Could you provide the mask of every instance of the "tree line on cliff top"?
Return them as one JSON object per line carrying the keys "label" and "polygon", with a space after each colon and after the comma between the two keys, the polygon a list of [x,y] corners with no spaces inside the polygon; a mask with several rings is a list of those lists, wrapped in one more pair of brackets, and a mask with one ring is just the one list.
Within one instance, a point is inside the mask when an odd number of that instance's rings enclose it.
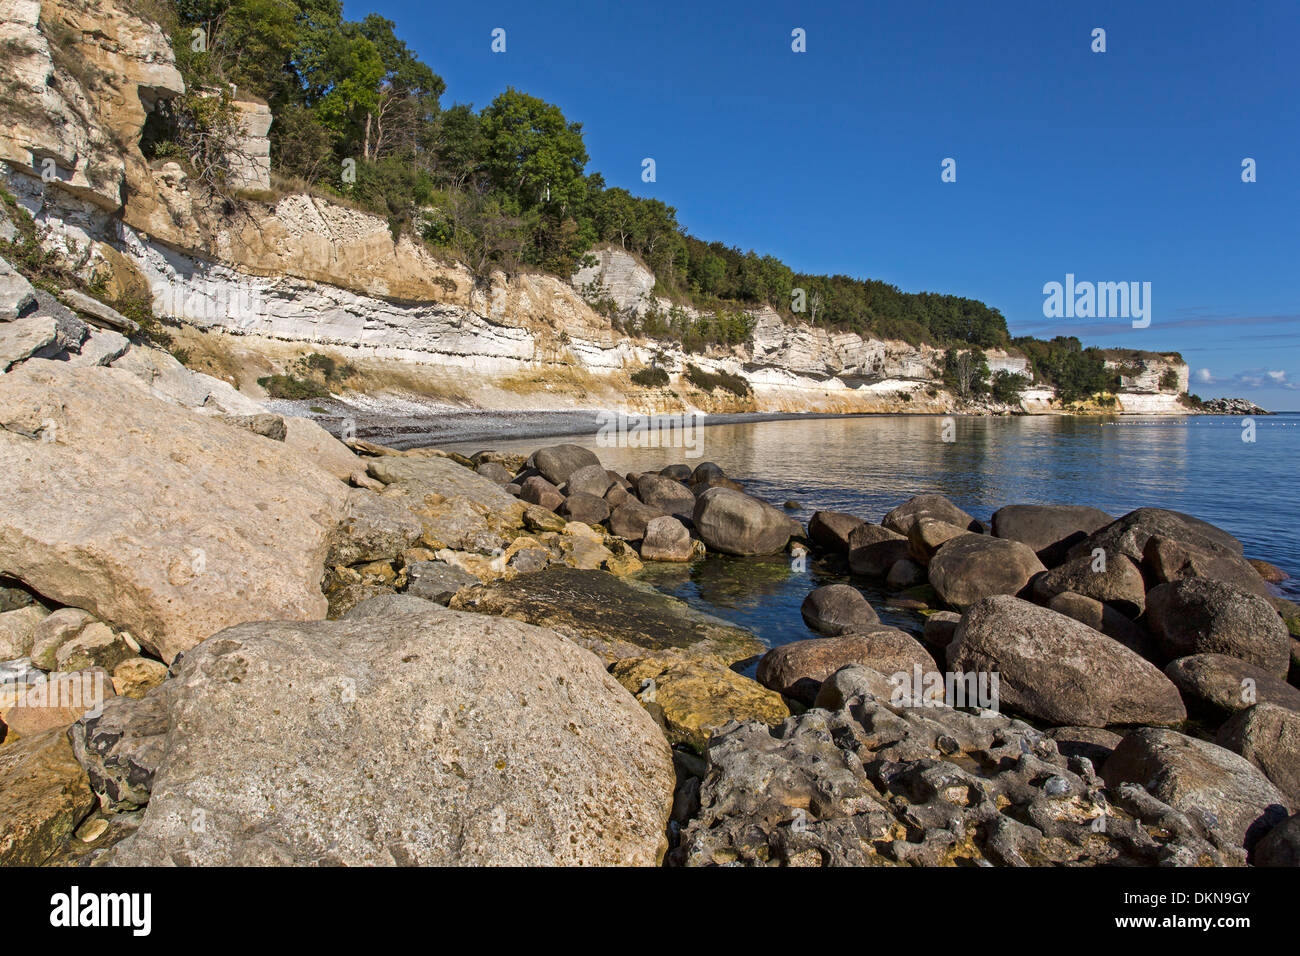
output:
{"label": "tree line on cliff top", "polygon": [[[447,85],[396,34],[396,24],[374,13],[357,22],[344,19],[341,0],[130,0],[137,10],[158,21],[169,35],[189,91],[150,118],[143,145],[152,159],[174,158],[202,171],[204,181],[221,191],[220,140],[233,134],[232,96],[264,98],[274,112],[271,140],[274,181],[278,189],[308,188],[386,216],[394,232],[407,232],[465,263],[481,277],[494,269],[536,268],[567,278],[602,243],[617,245],[639,256],[654,273],[662,296],[695,306],[703,315],[693,320],[682,310],[641,320],[632,331],[683,342],[695,348],[735,341],[749,332],[743,310],[766,304],[801,322],[920,344],[1021,348],[1039,375],[1073,393],[1106,383],[1100,353],[1071,339],[1011,341],[1002,313],[975,299],[929,293],[906,293],[883,281],[797,273],[778,259],[691,236],[678,222],[673,206],[606,185],[600,172],[589,171],[581,124],[567,119],[558,107],[510,87],[485,107],[440,104]],[[801,288],[802,308],[791,298]]]}

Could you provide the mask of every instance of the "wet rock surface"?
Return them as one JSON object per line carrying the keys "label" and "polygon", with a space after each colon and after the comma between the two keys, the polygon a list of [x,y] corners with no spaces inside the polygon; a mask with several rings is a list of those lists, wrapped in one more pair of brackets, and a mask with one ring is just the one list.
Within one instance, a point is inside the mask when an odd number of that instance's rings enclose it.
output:
{"label": "wet rock surface", "polygon": [[502,616],[552,628],[610,662],[624,657],[642,657],[649,651],[676,649],[695,657],[714,657],[728,664],[761,653],[765,646],[749,632],[693,610],[681,602],[653,590],[632,585],[604,572],[551,567],[542,572],[476,586],[456,595],[452,608]]}

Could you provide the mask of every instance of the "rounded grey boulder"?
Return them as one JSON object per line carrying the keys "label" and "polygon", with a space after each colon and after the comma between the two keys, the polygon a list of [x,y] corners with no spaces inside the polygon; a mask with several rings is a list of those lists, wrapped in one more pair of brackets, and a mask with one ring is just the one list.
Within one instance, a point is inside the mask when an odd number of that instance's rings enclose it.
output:
{"label": "rounded grey boulder", "polygon": [[878,624],[880,618],[862,593],[850,585],[837,584],[816,588],[806,596],[801,606],[801,614],[806,624],[816,632],[829,636],[836,636],[856,627]]}
{"label": "rounded grey boulder", "polygon": [[688,531],[678,519],[670,515],[664,515],[649,520],[645,526],[645,533],[641,543],[640,554],[643,560],[674,562],[682,563],[690,561],[693,554],[693,545]]}
{"label": "rounded grey boulder", "polygon": [[1147,595],[1146,623],[1164,653],[1171,658],[1207,653],[1222,654],[1244,660],[1284,680],[1290,667],[1290,634],[1278,614],[1264,598],[1219,581],[1190,578],[1156,586]]}
{"label": "rounded grey boulder", "polygon": [[1179,689],[1191,712],[1216,721],[1225,719],[1260,702],[1272,703],[1300,712],[1300,691],[1283,680],[1247,662],[1221,654],[1196,654],[1174,660],[1165,667],[1165,673]]}
{"label": "rounded grey boulder", "polygon": [[581,494],[586,494],[602,498],[614,483],[607,471],[598,464],[581,467],[572,472],[567,479],[564,493],[568,495]]}
{"label": "rounded grey boulder", "polygon": [[661,513],[673,514],[682,517],[690,517],[696,505],[696,499],[692,492],[677,480],[661,475],[647,474],[639,477],[636,483],[636,493],[643,503]]}
{"label": "rounded grey boulder", "polygon": [[604,498],[585,493],[578,492],[570,494],[559,508],[557,513],[569,520],[581,522],[594,527],[607,519],[611,513],[609,505]]}
{"label": "rounded grey boulder", "polygon": [[992,534],[997,537],[1021,542],[1031,547],[1046,566],[1053,567],[1064,560],[1069,549],[1114,520],[1111,515],[1092,507],[1068,505],[1015,504],[1004,506],[992,515]]}
{"label": "rounded grey boulder", "polygon": [[1249,849],[1270,829],[1288,817],[1290,809],[1287,798],[1252,763],[1225,748],[1169,730],[1147,727],[1126,735],[1100,770],[1109,788],[1115,789],[1124,783],[1137,783],[1157,798],[1181,812],[1209,832],[1217,832],[1226,842]]}
{"label": "rounded grey boulder", "polygon": [[1186,719],[1186,712],[1176,687],[1155,666],[1113,640],[1072,618],[1005,594],[981,600],[965,612],[948,649],[948,667],[954,672],[997,673],[1002,704],[1014,711],[1058,726],[1175,725]]}
{"label": "rounded grey boulder", "polygon": [[1137,564],[1123,555],[1108,556],[1104,563],[1090,556],[1072,559],[1040,576],[1034,582],[1034,593],[1037,598],[1046,603],[1059,594],[1072,592],[1104,603],[1130,618],[1138,618],[1145,606],[1145,582]]}
{"label": "rounded grey boulder", "polygon": [[861,664],[889,677],[901,672],[911,679],[917,667],[925,675],[938,670],[934,660],[921,644],[902,630],[884,625],[863,626],[853,632],[834,637],[808,639],[772,648],[759,662],[755,678],[764,686],[809,705],[815,701],[823,681],[846,665]]}
{"label": "rounded grey boulder", "polygon": [[852,530],[849,536],[848,549],[850,569],[854,574],[866,577],[884,578],[896,562],[909,556],[909,544],[906,537],[881,526],[867,523]]}
{"label": "rounded grey boulder", "polygon": [[1259,703],[1237,714],[1218,731],[1217,740],[1220,745],[1244,757],[1261,770],[1289,799],[1293,808],[1300,805],[1300,714],[1293,710],[1267,703]]}
{"label": "rounded grey boulder", "polygon": [[863,520],[847,513],[827,511],[817,511],[811,517],[808,527],[808,535],[813,544],[824,550],[840,554],[847,554],[849,550],[849,540],[853,531],[864,524]]}
{"label": "rounded grey boulder", "polygon": [[900,534],[906,536],[914,522],[923,517],[948,523],[967,530],[976,531],[978,526],[973,517],[959,508],[943,495],[931,494],[917,495],[890,511],[881,522],[883,526]]}
{"label": "rounded grey boulder", "polygon": [[929,570],[930,582],[942,599],[951,606],[964,608],[984,598],[995,595],[1014,595],[1022,591],[1034,575],[1045,570],[1033,551],[1023,543],[979,535],[969,534],[951,539],[941,546],[930,561]]}
{"label": "rounded grey boulder", "polygon": [[185,654],[168,686],[168,736],[139,830],[112,849],[109,862],[119,865],[655,865],[662,854],[675,777],[668,744],[649,714],[609,675],[597,657],[551,631],[512,620],[451,611],[409,598],[384,603],[384,613],[332,622],[259,622],[228,628]]}
{"label": "rounded grey boulder", "polygon": [[783,513],[768,504],[741,492],[723,487],[712,487],[696,498],[692,517],[698,535],[710,549],[733,555],[758,555],[775,553],[785,547],[790,538],[792,530],[791,522]]}
{"label": "rounded grey boulder", "polygon": [[586,466],[600,466],[599,458],[590,450],[576,444],[568,443],[543,448],[536,451],[532,457],[532,464],[548,481],[557,486],[564,484],[575,471]]}

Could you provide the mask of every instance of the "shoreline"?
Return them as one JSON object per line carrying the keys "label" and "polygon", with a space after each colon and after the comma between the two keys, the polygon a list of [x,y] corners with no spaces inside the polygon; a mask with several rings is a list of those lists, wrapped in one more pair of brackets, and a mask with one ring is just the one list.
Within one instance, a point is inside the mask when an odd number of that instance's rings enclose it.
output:
{"label": "shoreline", "polygon": [[[591,436],[597,433],[609,411],[600,409],[547,410],[462,408],[400,400],[411,409],[407,412],[383,410],[380,398],[365,396],[366,404],[354,404],[349,399],[271,400],[266,403],[269,412],[310,418],[337,437],[345,434],[351,421],[355,437],[403,450],[482,441]],[[879,411],[856,412],[743,412],[717,413],[695,412],[657,413],[647,416],[654,421],[692,414],[699,415],[698,427],[803,420],[877,419],[891,417],[922,418],[1041,418],[1064,417],[1128,421],[1242,417],[1233,413],[1194,411],[1176,414],[1120,413],[1098,411],[1035,413],[968,410],[944,412]],[[1285,415],[1290,412],[1259,412],[1268,416]]]}

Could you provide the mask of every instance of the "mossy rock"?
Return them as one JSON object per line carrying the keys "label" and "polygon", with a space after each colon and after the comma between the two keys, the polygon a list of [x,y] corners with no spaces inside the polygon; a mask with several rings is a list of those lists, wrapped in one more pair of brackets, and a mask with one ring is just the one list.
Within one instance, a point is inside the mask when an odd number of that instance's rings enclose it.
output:
{"label": "mossy rock", "polygon": [[629,657],[644,657],[649,652],[676,650],[689,657],[714,658],[726,665],[764,651],[766,646],[750,632],[693,609],[686,604],[643,585],[636,585],[604,571],[554,567],[542,571],[468,588],[457,595],[452,604],[453,609],[504,616],[553,629],[610,662]]}

